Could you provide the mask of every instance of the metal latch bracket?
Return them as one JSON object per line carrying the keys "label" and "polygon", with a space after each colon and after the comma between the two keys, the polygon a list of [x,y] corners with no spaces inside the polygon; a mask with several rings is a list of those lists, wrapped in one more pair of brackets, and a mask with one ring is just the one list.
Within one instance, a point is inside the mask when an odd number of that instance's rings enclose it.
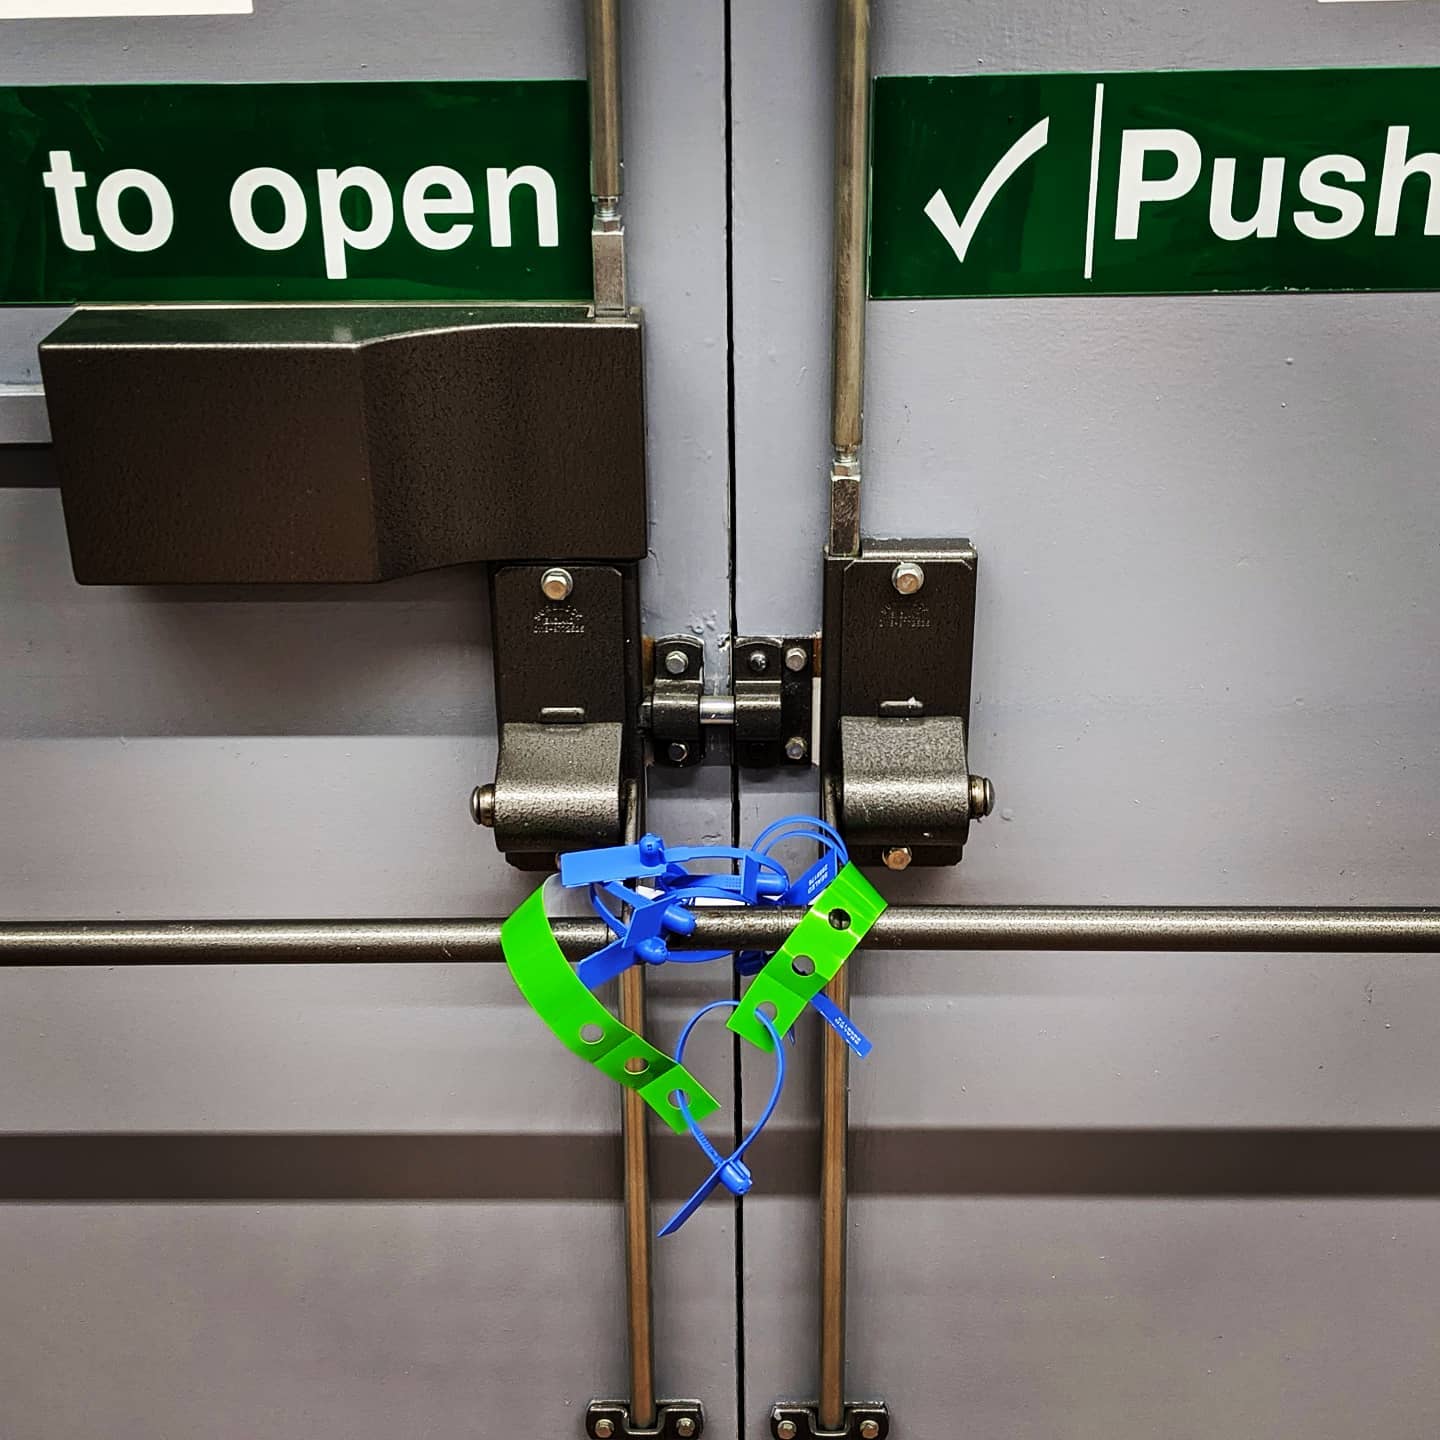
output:
{"label": "metal latch bracket", "polygon": [[645,717],[656,765],[686,769],[703,761],[708,730],[722,725],[733,730],[735,762],[741,766],[803,768],[812,764],[814,699],[818,643],[815,637],[737,637],[731,644],[733,687],[729,694],[706,693],[703,642],[691,634],[658,637],[651,646],[651,689]]}
{"label": "metal latch bracket", "polygon": [[502,565],[491,571],[493,654],[499,745],[495,782],[474,791],[471,811],[477,822],[494,829],[497,846],[514,866],[530,870],[551,869],[558,852],[621,842],[626,798],[640,776],[640,640],[636,574],[634,564],[571,564],[563,565]]}
{"label": "metal latch bracket", "polygon": [[968,751],[977,567],[976,549],[966,540],[865,540],[858,556],[827,559],[825,567],[825,670],[822,697],[823,764],[829,796],[852,854],[859,863],[902,869],[912,864],[953,865],[960,860],[971,822],[991,812],[994,796],[988,781],[970,772]]}

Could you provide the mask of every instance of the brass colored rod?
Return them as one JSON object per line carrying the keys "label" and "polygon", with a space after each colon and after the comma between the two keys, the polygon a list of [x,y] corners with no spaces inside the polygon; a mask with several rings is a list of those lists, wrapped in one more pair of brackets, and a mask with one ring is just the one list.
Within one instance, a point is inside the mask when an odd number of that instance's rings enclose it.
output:
{"label": "brass colored rod", "polygon": [[[650,1429],[655,1423],[654,1348],[651,1236],[651,1201],[648,1142],[648,1107],[636,1090],[622,1090],[622,1123],[626,1272],[626,1303],[630,1384],[630,1419],[633,1429]],[[645,1034],[645,980],[643,968],[636,966],[624,972],[619,980],[621,1021],[637,1033]]]}
{"label": "brass colored rod", "polygon": [[[819,1368],[818,1420],[821,1430],[842,1431],[845,1418],[846,1292],[847,1261],[849,1048],[832,1027],[822,1025]],[[828,998],[843,1009],[849,1010],[849,968],[843,966],[824,991]]]}
{"label": "brass colored rod", "polygon": [[[630,1377],[629,1414],[631,1429],[648,1430],[655,1426],[653,1271],[651,1244],[651,1192],[648,1135],[648,1107],[638,1093],[625,1087],[621,1100],[621,1123],[626,1279],[627,1353]],[[646,1033],[646,981],[643,967],[637,965],[622,973],[618,983],[620,1020],[639,1036]],[[625,842],[634,844],[643,830],[644,787],[632,785],[627,786]]]}
{"label": "brass colored rod", "polygon": [[[819,1345],[817,1419],[820,1430],[839,1431],[845,1429],[846,1312],[848,1252],[849,1048],[832,1026],[821,1026],[821,1127]],[[827,997],[844,1011],[850,1010],[850,969],[844,965],[824,989]],[[827,823],[838,824],[837,795],[832,784],[821,785],[822,814]]]}

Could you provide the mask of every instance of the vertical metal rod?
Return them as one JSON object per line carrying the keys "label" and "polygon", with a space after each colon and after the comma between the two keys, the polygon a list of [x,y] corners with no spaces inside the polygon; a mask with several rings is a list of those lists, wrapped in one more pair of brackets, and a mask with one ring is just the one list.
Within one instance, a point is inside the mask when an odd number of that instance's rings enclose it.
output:
{"label": "vertical metal rod", "polygon": [[592,256],[596,318],[610,318],[627,313],[624,227],[621,206],[623,188],[620,87],[620,41],[619,0],[585,0],[591,151],[591,190],[594,207],[592,226]]}
{"label": "vertical metal rod", "polygon": [[[832,377],[832,459],[830,476],[828,556],[832,559],[859,555],[861,542],[860,498],[863,419],[869,187],[870,0],[838,0],[836,41],[833,364]],[[819,1383],[817,1417],[821,1429],[840,1431],[845,1423],[845,1403],[849,1049],[831,1027],[822,1027]],[[829,743],[822,745],[822,807],[828,820],[835,821],[836,797],[828,779],[834,759]],[[826,988],[827,997],[844,1009],[849,1005],[849,974],[844,968]]]}
{"label": "vertical metal rod", "polygon": [[[845,1405],[849,1048],[831,1027],[822,1025],[822,1077],[820,1233],[820,1345],[818,1418],[821,1429],[838,1431],[844,1427]],[[844,966],[824,990],[827,997],[843,1009],[849,1010],[849,968]]]}
{"label": "vertical metal rod", "polygon": [[[639,1094],[626,1088],[622,1093],[622,1139],[624,1163],[627,1317],[630,1381],[630,1419],[633,1428],[647,1429],[655,1424],[655,1409],[651,1221],[647,1107]],[[643,969],[637,966],[625,971],[620,978],[620,1021],[637,1033],[645,1034],[645,997]]]}
{"label": "vertical metal rod", "polygon": [[[651,1198],[648,1137],[648,1108],[637,1092],[622,1089],[622,1119],[623,1185],[626,1273],[626,1310],[630,1380],[629,1417],[633,1429],[648,1429],[655,1424],[654,1343],[651,1232]],[[619,1013],[621,1021],[638,1035],[646,1033],[645,979],[642,966],[634,966],[622,973],[619,982]],[[644,783],[629,785],[624,841],[634,844],[643,830]]]}
{"label": "vertical metal rod", "polygon": [[830,485],[830,555],[847,556],[860,553],[860,451],[863,438],[864,361],[867,284],[870,0],[837,0],[835,175],[833,254],[834,284],[832,395],[832,463]]}
{"label": "vertical metal rod", "polygon": [[621,194],[621,140],[618,0],[586,0],[586,18],[590,115],[592,196],[616,200]]}
{"label": "vertical metal rod", "polygon": [[[849,1048],[830,1026],[821,1026],[821,1140],[819,1377],[817,1417],[820,1428],[839,1431],[845,1425],[848,1151]],[[822,815],[833,826],[838,818],[838,799],[830,772],[822,762],[820,794]],[[850,1006],[850,978],[847,964],[826,987],[826,997],[846,1011]]]}

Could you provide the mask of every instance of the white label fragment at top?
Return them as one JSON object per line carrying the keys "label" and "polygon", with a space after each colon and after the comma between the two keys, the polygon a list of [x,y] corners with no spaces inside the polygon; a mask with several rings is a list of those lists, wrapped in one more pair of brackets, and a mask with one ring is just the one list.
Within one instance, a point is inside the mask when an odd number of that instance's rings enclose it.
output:
{"label": "white label fragment at top", "polygon": [[253,14],[254,0],[0,0],[0,20],[9,19],[80,18],[240,14]]}

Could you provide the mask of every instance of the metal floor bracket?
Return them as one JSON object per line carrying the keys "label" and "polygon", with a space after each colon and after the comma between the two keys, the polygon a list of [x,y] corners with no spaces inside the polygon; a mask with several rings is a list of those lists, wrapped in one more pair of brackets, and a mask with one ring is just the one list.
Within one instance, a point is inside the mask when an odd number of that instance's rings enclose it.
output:
{"label": "metal floor bracket", "polygon": [[628,1402],[621,1400],[598,1400],[590,1402],[585,1419],[586,1434],[593,1440],[696,1440],[704,1432],[704,1415],[702,1403],[697,1400],[657,1400],[655,1424],[648,1428],[636,1427],[631,1424]]}
{"label": "metal floor bracket", "polygon": [[777,1403],[771,1410],[770,1427],[774,1440],[886,1440],[890,1431],[890,1418],[885,1401],[876,1400],[846,1404],[843,1428],[833,1430],[820,1427],[815,1407],[789,1403]]}

